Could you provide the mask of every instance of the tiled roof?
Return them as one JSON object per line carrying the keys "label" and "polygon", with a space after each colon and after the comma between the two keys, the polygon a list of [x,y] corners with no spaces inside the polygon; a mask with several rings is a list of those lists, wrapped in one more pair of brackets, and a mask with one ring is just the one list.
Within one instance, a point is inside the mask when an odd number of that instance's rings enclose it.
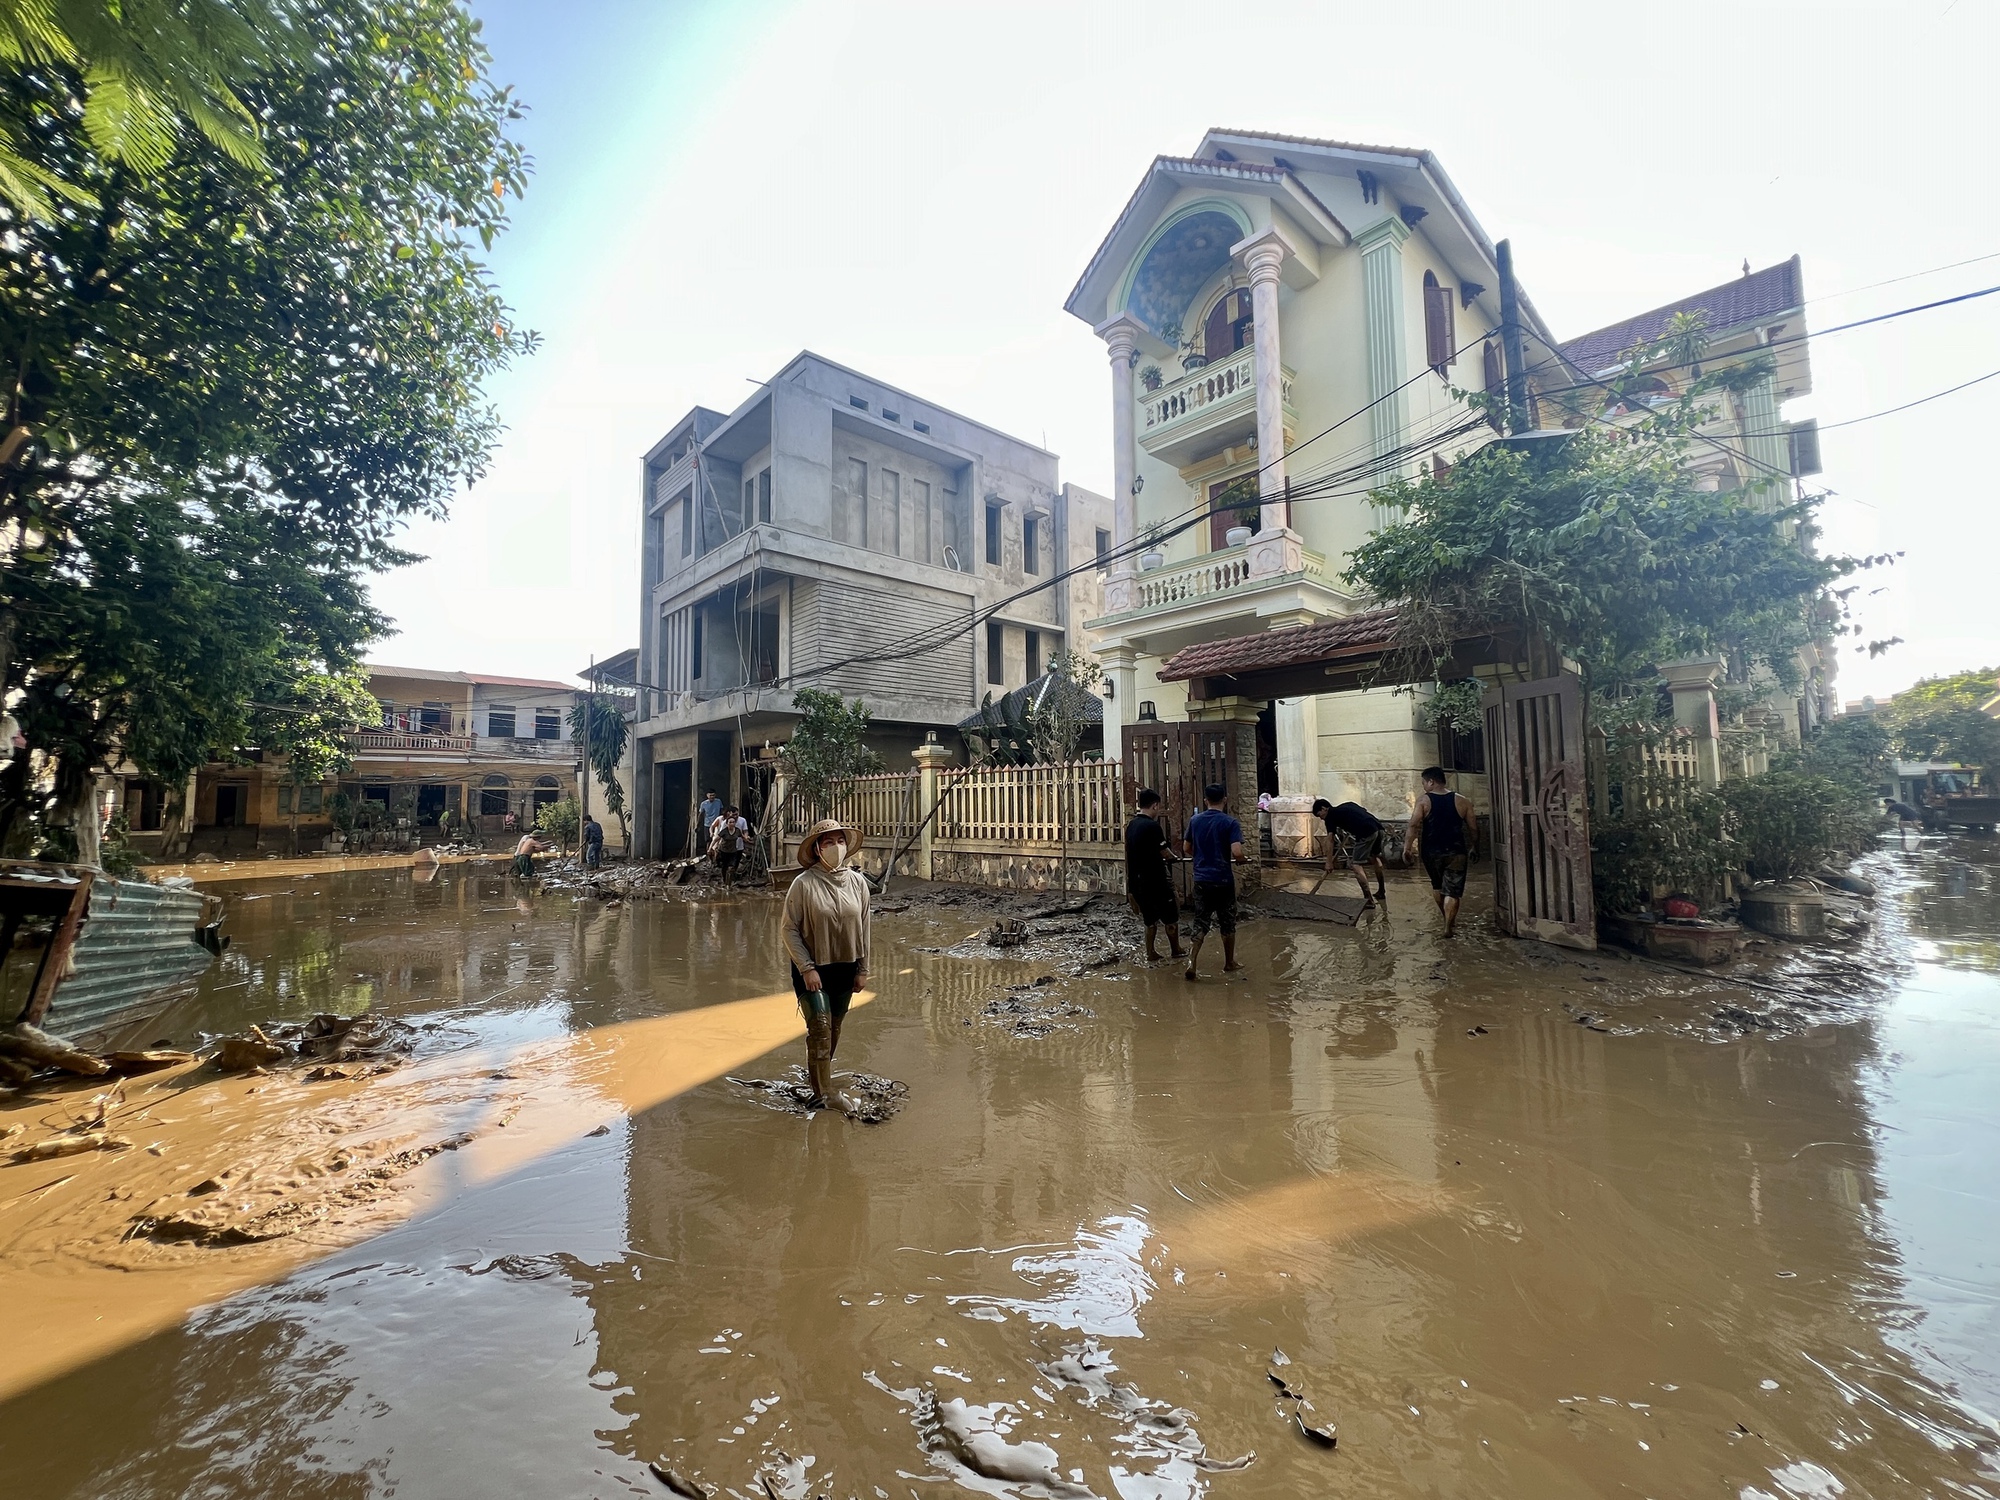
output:
{"label": "tiled roof", "polygon": [[1393,637],[1397,612],[1380,608],[1309,626],[1284,628],[1187,646],[1164,662],[1156,675],[1163,682],[1304,665],[1339,655],[1350,655],[1389,645]]}
{"label": "tiled roof", "polygon": [[[1039,705],[1045,694],[1053,689],[1071,697],[1085,723],[1102,723],[1103,703],[1096,695],[1064,679],[1057,679],[1052,672],[1045,672],[1023,685],[1014,689],[994,701],[995,709],[1000,710],[1003,720],[1007,706],[1012,705],[1019,717],[1032,705]],[[962,730],[976,730],[982,727],[985,715],[983,709],[963,717],[956,726]]]}
{"label": "tiled roof", "polygon": [[1563,343],[1560,351],[1583,371],[1593,374],[1608,367],[1633,346],[1658,336],[1673,314],[1696,311],[1707,313],[1706,327],[1712,334],[1797,309],[1804,304],[1799,256],[1785,261]]}

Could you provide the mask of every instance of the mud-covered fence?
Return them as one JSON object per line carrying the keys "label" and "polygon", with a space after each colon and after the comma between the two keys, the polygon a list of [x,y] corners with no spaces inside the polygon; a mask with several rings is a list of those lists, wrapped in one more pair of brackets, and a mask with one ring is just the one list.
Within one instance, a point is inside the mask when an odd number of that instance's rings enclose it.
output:
{"label": "mud-covered fence", "polygon": [[909,846],[896,865],[897,873],[1015,888],[1122,889],[1123,811],[1118,764],[1095,760],[1035,765],[952,768],[846,779],[833,783],[825,797],[811,801],[795,793],[787,799],[784,829],[789,851],[816,819],[827,815],[863,832],[865,867],[878,872],[892,853]]}

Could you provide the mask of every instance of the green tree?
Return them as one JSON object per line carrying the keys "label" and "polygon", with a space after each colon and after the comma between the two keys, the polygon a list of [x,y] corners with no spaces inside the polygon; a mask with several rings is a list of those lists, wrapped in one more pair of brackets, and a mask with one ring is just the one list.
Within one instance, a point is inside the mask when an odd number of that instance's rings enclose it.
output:
{"label": "green tree", "polygon": [[[247,703],[280,687],[285,662],[340,674],[384,623],[366,604],[365,576],[406,560],[391,539],[411,516],[442,514],[453,492],[482,470],[497,430],[479,383],[533,342],[510,324],[479,260],[523,184],[524,158],[506,133],[518,109],[490,80],[476,24],[453,0],[285,0],[294,47],[236,92],[259,124],[267,172],[255,171],[199,131],[181,133],[167,162],[143,177],[98,152],[80,109],[46,107],[48,62],[0,78],[0,122],[31,122],[28,150],[37,167],[89,190],[89,204],[58,200],[48,220],[12,216],[0,241],[0,360],[10,372],[0,476],[0,690],[20,690],[23,732],[55,768],[56,796],[38,799],[24,774],[0,782],[0,838],[11,820],[74,821],[95,766],[118,754],[175,785],[212,752],[251,742]],[[75,98],[87,85],[73,70],[63,84]]]}
{"label": "green tree", "polygon": [[781,750],[781,764],[791,789],[803,795],[810,806],[824,807],[832,782],[851,777],[878,773],[884,769],[881,757],[863,742],[870,722],[869,710],[860,698],[849,703],[836,693],[807,688],[796,692],[792,705],[803,714],[789,742]]}
{"label": "green tree", "polygon": [[290,43],[290,19],[281,5],[257,0],[0,0],[0,66],[17,77],[22,104],[0,119],[0,197],[23,217],[54,218],[57,199],[72,205],[92,202],[90,187],[37,158],[39,136],[76,121],[99,160],[139,177],[164,168],[188,127],[239,166],[261,170],[265,164],[255,117],[238,90]]}
{"label": "green tree", "polygon": [[630,836],[624,792],[617,775],[628,745],[629,729],[623,708],[614,700],[592,694],[572,707],[569,717],[572,735],[580,744],[584,735],[588,710],[588,737],[591,765],[603,793],[605,809],[617,818],[625,848],[630,849]]}
{"label": "green tree", "polygon": [[292,788],[290,828],[291,854],[297,855],[300,794],[306,787],[318,787],[352,766],[350,735],[355,730],[378,719],[381,709],[369,691],[366,671],[357,666],[333,673],[314,662],[283,661],[277,678],[251,707],[250,735],[257,748],[283,757],[287,779]]}
{"label": "green tree", "polygon": [[581,824],[581,810],[578,801],[572,797],[564,797],[544,805],[537,810],[535,824],[538,832],[557,843],[560,853],[566,856],[578,837]]}
{"label": "green tree", "polygon": [[2000,692],[2000,669],[1985,668],[1920,682],[1896,696],[1884,713],[1891,745],[1903,759],[1949,761],[1985,767],[1989,773],[2000,773],[2000,722],[1986,716],[1980,707]]}
{"label": "green tree", "polygon": [[1046,762],[1067,762],[1077,758],[1082,741],[1092,726],[1101,723],[1100,703],[1096,696],[1104,680],[1101,668],[1092,657],[1067,648],[1052,659],[1040,693],[1027,710],[1030,738],[1038,758]]}

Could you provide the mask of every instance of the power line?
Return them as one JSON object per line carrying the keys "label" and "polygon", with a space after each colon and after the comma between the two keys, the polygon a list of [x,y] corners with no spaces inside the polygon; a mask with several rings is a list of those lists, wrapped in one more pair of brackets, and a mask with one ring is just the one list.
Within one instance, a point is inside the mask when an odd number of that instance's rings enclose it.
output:
{"label": "power line", "polygon": [[[1953,386],[1884,410],[1835,422],[1818,423],[1818,430],[1822,432],[1875,420],[1920,406],[2000,376],[2000,369],[1968,380]],[[1782,428],[1763,432],[1742,434],[1747,437],[1785,435],[1790,429]]]}

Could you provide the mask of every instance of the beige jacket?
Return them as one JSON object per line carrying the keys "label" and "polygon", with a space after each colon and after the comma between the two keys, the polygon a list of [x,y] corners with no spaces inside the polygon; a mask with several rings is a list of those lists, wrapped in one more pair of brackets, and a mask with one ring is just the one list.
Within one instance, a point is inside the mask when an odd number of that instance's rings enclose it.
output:
{"label": "beige jacket", "polygon": [[801,972],[818,963],[859,962],[862,975],[869,972],[870,919],[868,882],[859,868],[851,865],[832,875],[816,863],[796,876],[788,889],[783,908],[783,936],[791,961]]}

